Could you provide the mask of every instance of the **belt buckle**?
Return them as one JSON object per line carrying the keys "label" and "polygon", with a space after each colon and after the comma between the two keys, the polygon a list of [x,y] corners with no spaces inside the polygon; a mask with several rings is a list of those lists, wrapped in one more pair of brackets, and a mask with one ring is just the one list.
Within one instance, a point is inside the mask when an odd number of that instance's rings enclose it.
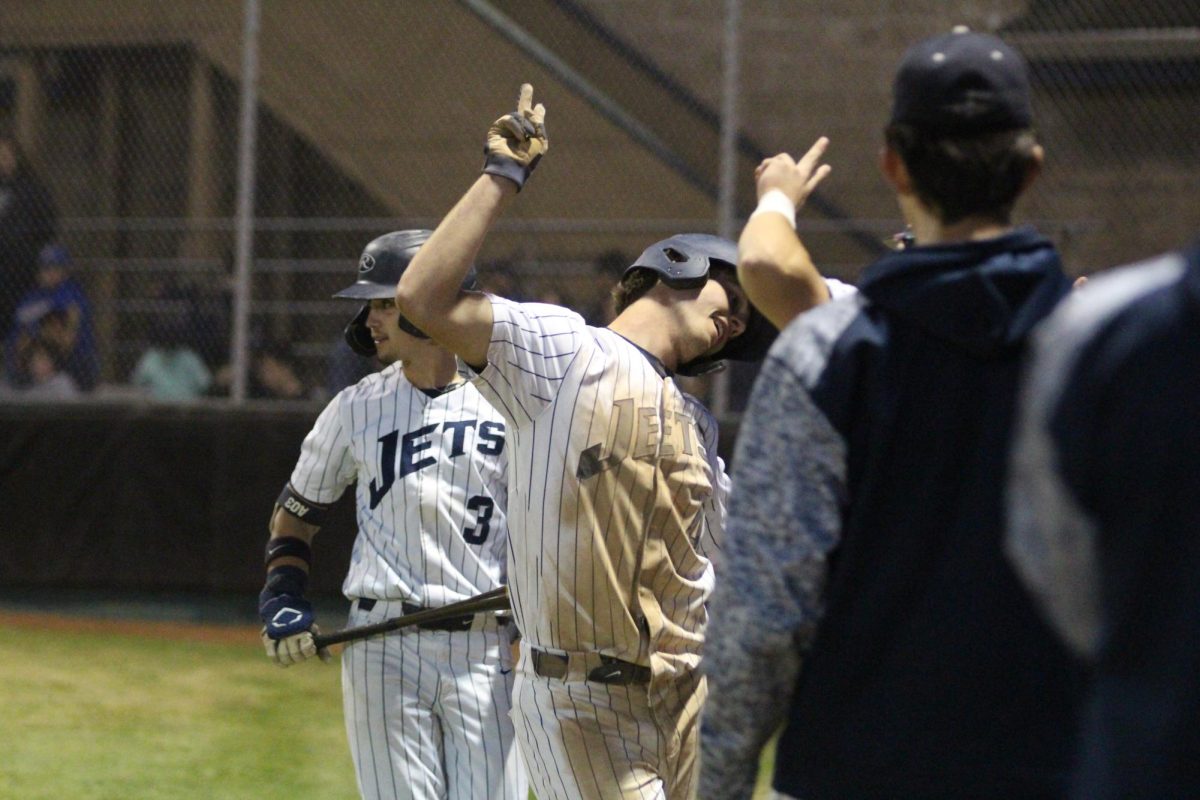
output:
{"label": "belt buckle", "polygon": [[588,682],[594,682],[604,684],[613,684],[620,685],[628,683],[623,665],[619,662],[615,662],[603,661],[603,663],[589,671],[587,678]]}
{"label": "belt buckle", "polygon": [[612,685],[629,685],[642,682],[638,665],[609,656],[601,656],[601,664],[588,672],[587,681]]}
{"label": "belt buckle", "polygon": [[588,672],[587,681],[611,685],[636,685],[649,683],[649,669],[633,663],[624,661],[610,656],[601,656],[601,664]]}

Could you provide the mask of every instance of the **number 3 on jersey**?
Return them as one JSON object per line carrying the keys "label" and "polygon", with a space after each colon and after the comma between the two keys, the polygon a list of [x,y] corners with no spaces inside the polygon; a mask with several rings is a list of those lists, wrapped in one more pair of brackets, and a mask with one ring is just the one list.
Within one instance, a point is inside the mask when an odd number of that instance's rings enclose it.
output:
{"label": "number 3 on jersey", "polygon": [[478,545],[485,542],[490,532],[490,522],[494,508],[494,502],[492,498],[482,495],[477,495],[470,498],[467,503],[467,509],[476,512],[476,523],[474,527],[464,528],[463,533],[463,540],[469,544]]}

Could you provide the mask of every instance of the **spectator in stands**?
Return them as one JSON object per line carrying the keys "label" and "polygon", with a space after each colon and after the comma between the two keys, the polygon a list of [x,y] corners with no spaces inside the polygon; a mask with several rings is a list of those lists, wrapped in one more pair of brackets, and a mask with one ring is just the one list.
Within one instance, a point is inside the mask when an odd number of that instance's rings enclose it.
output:
{"label": "spectator in stands", "polygon": [[343,389],[354,384],[375,370],[377,362],[373,359],[356,354],[345,341],[343,336],[339,335],[329,354],[326,367],[326,382],[325,391],[327,397],[333,397]]}
{"label": "spectator in stands", "polygon": [[168,276],[155,293],[163,313],[167,312],[181,321],[186,332],[185,344],[197,353],[210,369],[222,363],[229,357],[229,342],[228,331],[232,328],[231,299],[224,291],[205,288],[190,280],[183,280],[176,276]]}
{"label": "spectator in stands", "polygon": [[[303,400],[310,398],[310,388],[298,377],[299,372],[289,346],[261,333],[255,333],[251,338],[251,353],[247,381],[247,397],[254,399],[284,399]],[[232,393],[233,373],[232,365],[227,363],[218,368],[211,389],[214,395],[226,396]]]}
{"label": "spectator in stands", "polygon": [[24,399],[53,400],[69,399],[77,397],[80,393],[75,381],[62,367],[51,344],[40,338],[33,338],[21,349],[13,369],[20,381],[14,381],[11,392],[5,392],[8,396]]}
{"label": "spectator in stands", "polygon": [[10,134],[0,134],[0,323],[5,331],[11,327],[13,314],[19,298],[34,287],[39,251],[53,239],[56,220],[56,210],[50,194],[25,159],[14,137]]}
{"label": "spectator in stands", "polygon": [[24,356],[24,351],[37,340],[48,349],[56,362],[61,365],[79,390],[90,391],[97,384],[99,364],[89,302],[83,288],[69,273],[70,257],[66,248],[58,244],[49,244],[42,248],[38,258],[37,286],[26,293],[16,307],[14,324],[6,340],[6,364],[12,383],[19,388],[29,376],[20,374],[17,364]]}
{"label": "spectator in stands", "polygon": [[155,337],[158,342],[143,353],[136,366],[131,379],[132,384],[147,391],[150,397],[157,400],[174,401],[192,400],[203,395],[212,384],[212,374],[200,356],[188,343],[189,332],[186,320],[178,317],[168,317],[156,326]]}
{"label": "spectator in stands", "polygon": [[548,282],[543,282],[536,291],[534,302],[567,307],[571,307],[571,305],[556,286]]}
{"label": "spectator in stands", "polygon": [[595,259],[590,282],[591,286],[588,296],[579,305],[578,311],[590,325],[598,327],[606,326],[614,316],[610,289],[620,278],[625,268],[631,261],[625,253],[615,249],[603,252]]}
{"label": "spectator in stands", "polygon": [[484,289],[490,293],[500,296],[510,298],[517,302],[527,302],[533,299],[517,274],[517,268],[511,260],[501,259],[489,263],[480,271],[484,284]]}
{"label": "spectator in stands", "polygon": [[308,390],[304,382],[299,378],[294,359],[288,346],[279,342],[267,340],[256,349],[249,378],[249,396],[253,398],[266,399],[307,399]]}

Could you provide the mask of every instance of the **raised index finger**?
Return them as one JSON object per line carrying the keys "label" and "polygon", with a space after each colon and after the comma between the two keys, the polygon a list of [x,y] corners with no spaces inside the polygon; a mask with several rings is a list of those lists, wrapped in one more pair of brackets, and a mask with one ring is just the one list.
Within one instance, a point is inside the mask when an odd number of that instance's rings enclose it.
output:
{"label": "raised index finger", "polygon": [[828,147],[829,141],[827,137],[821,136],[796,165],[807,171],[811,172]]}
{"label": "raised index finger", "polygon": [[533,89],[532,85],[528,83],[523,83],[520,88],[517,106],[518,115],[525,116],[532,110],[532,101]]}

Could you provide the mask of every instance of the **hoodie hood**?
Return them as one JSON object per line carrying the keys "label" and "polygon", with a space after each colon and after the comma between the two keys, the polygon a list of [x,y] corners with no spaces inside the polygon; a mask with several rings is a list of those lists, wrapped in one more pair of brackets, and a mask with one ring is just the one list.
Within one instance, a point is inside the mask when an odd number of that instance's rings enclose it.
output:
{"label": "hoodie hood", "polygon": [[1052,243],[1030,227],[1023,227],[1001,236],[986,240],[915,247],[885,255],[865,270],[859,288],[870,301],[937,338],[951,343],[978,357],[987,358],[999,356],[1022,344],[1030,331],[1069,291],[1072,283],[1062,271],[1060,259]]}

